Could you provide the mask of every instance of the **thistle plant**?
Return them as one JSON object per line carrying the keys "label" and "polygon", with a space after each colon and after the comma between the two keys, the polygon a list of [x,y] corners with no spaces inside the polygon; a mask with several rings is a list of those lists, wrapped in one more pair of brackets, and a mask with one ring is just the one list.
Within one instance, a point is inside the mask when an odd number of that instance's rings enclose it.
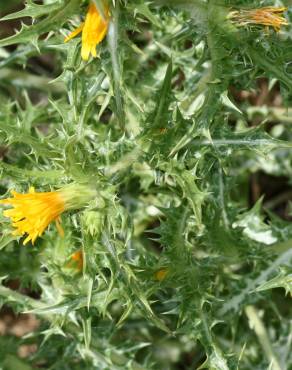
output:
{"label": "thistle plant", "polygon": [[[138,0],[14,0],[1,2],[0,77],[0,130],[1,180],[0,299],[2,311],[8,310],[13,317],[32,317],[38,324],[28,334],[15,336],[9,331],[0,336],[0,368],[9,370],[42,368],[60,370],[89,369],[133,370],[168,369],[259,369],[288,370],[292,365],[291,349],[292,239],[291,206],[292,157],[291,104],[291,1],[223,0],[160,0],[149,2]],[[31,349],[21,356],[21,348]]]}

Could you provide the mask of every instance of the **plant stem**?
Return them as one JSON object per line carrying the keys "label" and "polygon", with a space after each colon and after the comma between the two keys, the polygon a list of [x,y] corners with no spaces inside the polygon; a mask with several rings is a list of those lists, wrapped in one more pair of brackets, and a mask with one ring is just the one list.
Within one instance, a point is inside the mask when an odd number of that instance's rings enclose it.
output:
{"label": "plant stem", "polygon": [[263,322],[259,316],[258,312],[254,306],[247,306],[245,309],[245,313],[249,320],[250,324],[250,325],[254,330],[258,338],[259,342],[262,347],[265,354],[270,363],[270,365],[269,369],[274,370],[283,370],[279,363],[279,362],[274,352],[265,327]]}

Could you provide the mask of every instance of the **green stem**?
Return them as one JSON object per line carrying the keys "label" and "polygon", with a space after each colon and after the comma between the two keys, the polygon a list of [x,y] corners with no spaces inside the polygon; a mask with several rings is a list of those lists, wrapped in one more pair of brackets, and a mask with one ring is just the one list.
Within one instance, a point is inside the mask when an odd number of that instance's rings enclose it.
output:
{"label": "green stem", "polygon": [[260,317],[255,307],[251,306],[247,306],[245,309],[245,313],[249,320],[250,324],[250,325],[254,330],[258,338],[259,342],[262,347],[265,354],[267,358],[270,363],[269,369],[274,370],[283,370],[280,365],[278,360],[274,352],[265,327],[263,322]]}
{"label": "green stem", "polygon": [[122,130],[124,130],[125,124],[125,115],[123,106],[123,102],[121,92],[121,87],[122,83],[121,78],[120,65],[118,55],[118,48],[119,26],[119,2],[116,2],[116,6],[113,10],[113,15],[110,22],[107,39],[108,39],[108,44],[111,56],[113,73],[114,81],[114,93],[116,104],[116,108],[117,118],[119,123]]}

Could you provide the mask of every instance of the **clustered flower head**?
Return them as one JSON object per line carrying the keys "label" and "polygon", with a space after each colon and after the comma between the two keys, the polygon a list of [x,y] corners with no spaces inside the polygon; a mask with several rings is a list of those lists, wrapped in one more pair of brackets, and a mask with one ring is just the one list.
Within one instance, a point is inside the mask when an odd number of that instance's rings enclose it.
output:
{"label": "clustered flower head", "polygon": [[30,188],[28,193],[24,194],[17,193],[16,191],[10,191],[14,198],[8,198],[0,201],[0,204],[11,205],[13,208],[4,211],[3,215],[11,219],[12,225],[15,229],[13,235],[26,236],[23,244],[27,244],[31,240],[33,244],[38,237],[41,236],[50,223],[55,221],[57,229],[62,237],[64,232],[60,224],[60,215],[65,211],[72,209],[77,209],[82,207],[94,197],[95,192],[83,185],[73,184],[60,189],[56,191],[46,192],[35,192],[34,188]]}
{"label": "clustered flower head", "polygon": [[285,7],[274,7],[270,6],[256,9],[244,10],[233,11],[229,13],[229,17],[235,24],[239,26],[254,25],[262,25],[266,27],[273,27],[276,32],[280,31],[281,26],[288,25],[288,21],[284,18],[283,13],[288,9]]}
{"label": "clustered flower head", "polygon": [[77,28],[71,33],[66,37],[65,42],[67,42],[82,32],[82,41],[81,56],[83,60],[88,61],[90,54],[94,57],[98,56],[97,55],[96,50],[96,46],[103,40],[107,32],[109,20],[109,11],[108,7],[104,6],[104,15],[102,16],[99,12],[94,3],[91,2],[88,9],[84,22]]}

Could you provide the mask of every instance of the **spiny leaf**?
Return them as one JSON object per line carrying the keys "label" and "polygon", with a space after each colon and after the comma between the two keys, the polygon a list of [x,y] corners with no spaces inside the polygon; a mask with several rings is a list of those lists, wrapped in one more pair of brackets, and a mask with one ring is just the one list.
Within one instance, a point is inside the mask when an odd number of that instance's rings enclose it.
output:
{"label": "spiny leaf", "polygon": [[292,274],[287,272],[283,267],[280,271],[279,275],[278,275],[272,279],[267,281],[256,288],[256,291],[262,291],[270,289],[279,288],[284,288],[286,292],[286,294],[290,293],[291,296],[292,294]]}
{"label": "spiny leaf", "polygon": [[254,206],[253,208],[244,214],[238,216],[238,221],[234,222],[232,226],[234,228],[243,228],[243,233],[248,237],[258,242],[268,245],[272,244],[277,242],[277,237],[273,236],[273,232],[267,224],[263,222],[263,216],[260,215],[260,213],[262,202],[261,198]]}
{"label": "spiny leaf", "polygon": [[57,9],[45,19],[31,26],[27,26],[23,25],[21,30],[16,34],[7,38],[0,40],[0,47],[22,43],[28,42],[34,39],[38,39],[38,37],[44,33],[52,31],[58,29],[73,15],[78,11],[79,7],[79,0],[67,0],[64,4],[60,3]]}
{"label": "spiny leaf", "polygon": [[51,4],[42,5],[36,4],[31,0],[28,0],[26,4],[24,9],[16,12],[15,13],[11,13],[1,18],[0,21],[5,21],[24,17],[28,17],[35,18],[48,14],[57,10],[62,6],[64,5],[64,0],[60,0],[56,1]]}
{"label": "spiny leaf", "polygon": [[168,112],[170,101],[171,86],[172,70],[172,62],[170,61],[167,67],[162,86],[157,96],[157,102],[156,106],[154,110],[147,120],[147,126],[146,132],[150,135],[154,133],[159,133],[159,130],[162,130],[167,127],[168,121]]}

